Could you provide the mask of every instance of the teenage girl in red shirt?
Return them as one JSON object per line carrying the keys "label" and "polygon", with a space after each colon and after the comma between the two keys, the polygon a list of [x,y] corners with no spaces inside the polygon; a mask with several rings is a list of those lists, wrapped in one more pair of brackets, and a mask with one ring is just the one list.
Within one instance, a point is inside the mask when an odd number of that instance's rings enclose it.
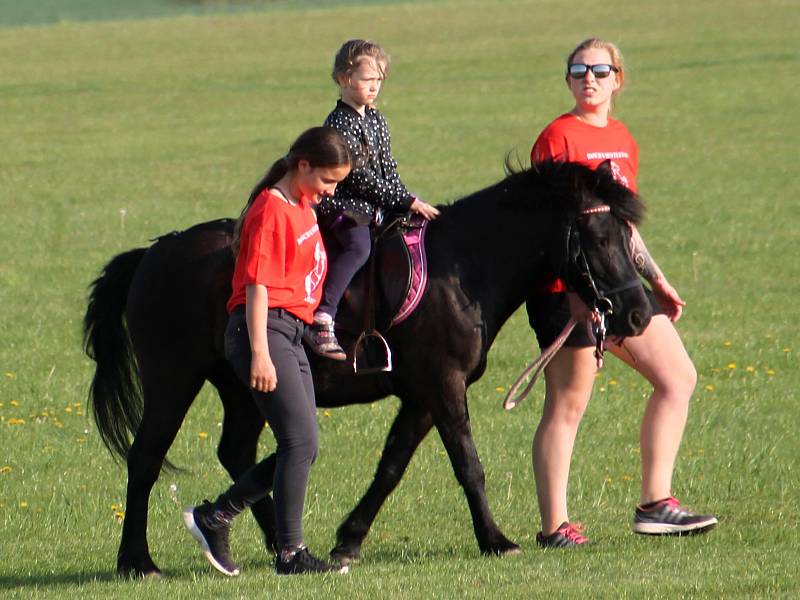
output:
{"label": "teenage girl in red shirt", "polygon": [[246,385],[277,441],[275,476],[269,479],[270,469],[265,459],[246,472],[213,502],[187,508],[183,514],[184,524],[199,543],[210,563],[219,571],[232,577],[240,572],[229,553],[228,532],[233,517],[274,490],[278,552],[275,563],[277,574],[341,571],[345,568],[324,562],[309,553],[303,542],[302,514],[309,472],[319,450],[314,390],[308,361],[301,342],[305,326],[310,323],[321,296],[327,261],[313,206],[335,190],[337,184],[350,172],[350,156],[345,140],[334,128],[316,127],[303,133],[291,147],[289,153],[274,164],[252,192],[235,228],[233,246],[236,256],[231,296],[227,306],[230,315],[225,334],[225,354],[239,379]]}
{"label": "teenage girl in red shirt", "polygon": [[[634,512],[633,532],[654,535],[680,534],[705,531],[717,524],[716,517],[693,514],[682,506],[671,494],[672,473],[687,418],[689,401],[696,383],[696,371],[672,322],[679,320],[685,304],[650,256],[636,228],[632,226],[631,252],[638,271],[651,287],[654,316],[641,336],[624,339],[624,347],[612,345],[610,351],[645,377],[654,386],[642,420],[640,435],[642,482],[640,501]],[[613,99],[623,87],[625,73],[621,54],[614,44],[594,38],[583,41],[567,58],[566,82],[575,100],[575,107],[542,130],[531,151],[532,164],[548,159],[579,162],[594,168],[608,159],[616,180],[636,192],[639,148],[623,124],[610,117]],[[596,371],[593,342],[584,328],[578,327],[545,369],[546,390],[543,414],[533,440],[533,462],[542,526],[536,540],[544,547],[571,547],[588,541],[579,527],[568,522],[567,491],[570,463],[578,426],[588,404]],[[543,283],[542,292],[528,301],[528,312],[541,347],[548,347],[569,320],[570,306],[581,306],[587,319],[589,311],[555,278]]]}

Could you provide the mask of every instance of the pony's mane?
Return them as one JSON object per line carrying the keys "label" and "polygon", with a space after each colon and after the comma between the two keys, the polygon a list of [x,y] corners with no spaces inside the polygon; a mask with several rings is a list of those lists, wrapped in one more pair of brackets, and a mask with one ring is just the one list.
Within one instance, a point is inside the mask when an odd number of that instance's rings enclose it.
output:
{"label": "pony's mane", "polygon": [[449,206],[441,207],[445,214],[451,210],[468,210],[472,208],[486,210],[487,204],[524,203],[550,203],[554,208],[565,211],[571,216],[576,216],[584,209],[601,203],[608,204],[616,217],[638,225],[644,217],[645,206],[636,194],[615,180],[608,165],[604,162],[596,170],[575,162],[544,161],[530,168],[522,169],[514,167],[507,158],[504,166],[508,176],[495,184],[458,200]]}

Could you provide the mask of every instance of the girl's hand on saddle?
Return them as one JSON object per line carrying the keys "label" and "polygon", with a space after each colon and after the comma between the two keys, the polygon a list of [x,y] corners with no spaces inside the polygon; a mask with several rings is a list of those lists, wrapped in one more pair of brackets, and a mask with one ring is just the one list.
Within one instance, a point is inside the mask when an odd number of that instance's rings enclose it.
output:
{"label": "girl's hand on saddle", "polygon": [[429,221],[434,219],[439,216],[440,212],[437,208],[427,203],[419,198],[415,198],[409,209],[415,213],[419,214]]}
{"label": "girl's hand on saddle", "polygon": [[683,310],[686,304],[672,285],[667,281],[665,277],[661,277],[650,282],[654,293],[657,299],[671,321],[675,322],[681,317]]}
{"label": "girl's hand on saddle", "polygon": [[250,384],[253,389],[262,392],[271,392],[275,390],[277,385],[277,375],[275,367],[268,353],[259,353],[253,353],[251,360],[250,379]]}

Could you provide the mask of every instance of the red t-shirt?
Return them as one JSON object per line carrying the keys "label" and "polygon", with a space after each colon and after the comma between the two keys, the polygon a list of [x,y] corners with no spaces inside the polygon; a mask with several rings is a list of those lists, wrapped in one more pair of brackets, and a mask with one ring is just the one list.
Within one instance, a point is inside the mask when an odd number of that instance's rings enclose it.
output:
{"label": "red t-shirt", "polygon": [[268,189],[261,193],[248,210],[241,228],[239,253],[236,260],[232,282],[232,294],[227,304],[228,313],[246,301],[246,285],[261,284],[267,288],[269,308],[283,308],[308,324],[313,322],[313,314],[320,302],[327,265],[327,258],[314,211],[304,199],[295,207]]}
{"label": "red t-shirt", "polygon": [[[595,168],[606,160],[610,160],[613,174],[616,180],[633,191],[637,192],[636,181],[638,170],[638,146],[626,127],[618,121],[610,117],[605,127],[598,127],[587,124],[570,113],[562,115],[549,124],[539,135],[531,150],[531,165],[550,159],[567,162],[577,162]],[[567,291],[564,282],[558,278],[553,276],[543,283],[542,289],[543,293]]]}

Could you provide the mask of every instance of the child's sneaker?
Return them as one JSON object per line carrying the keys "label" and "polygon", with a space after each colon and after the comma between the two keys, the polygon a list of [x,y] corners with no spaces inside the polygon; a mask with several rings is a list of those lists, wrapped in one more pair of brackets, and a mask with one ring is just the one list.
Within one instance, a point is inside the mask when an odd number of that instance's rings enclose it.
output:
{"label": "child's sneaker", "polygon": [[312,325],[307,325],[304,331],[303,338],[312,351],[321,356],[335,360],[344,361],[347,357],[336,337],[333,322],[325,323],[315,320]]}
{"label": "child's sneaker", "polygon": [[683,535],[701,533],[708,531],[717,525],[719,519],[710,515],[698,515],[681,506],[679,501],[672,496],[663,500],[636,507],[633,528],[634,533],[649,535]]}
{"label": "child's sneaker", "polygon": [[313,573],[327,573],[331,572],[335,573],[344,574],[349,571],[349,566],[329,563],[318,558],[312,555],[305,546],[292,553],[282,557],[283,553],[279,553],[276,557],[275,564],[276,571],[278,575],[289,575]]}
{"label": "child's sneaker", "polygon": [[537,533],[536,540],[539,546],[547,548],[565,548],[578,546],[588,542],[588,538],[582,535],[584,527],[578,523],[574,524],[564,521],[554,533],[544,536],[542,531]]}
{"label": "child's sneaker", "polygon": [[230,525],[230,519],[222,511],[216,510],[210,502],[206,501],[201,505],[196,507],[187,507],[182,514],[184,523],[190,534],[196,539],[208,561],[215,569],[228,576],[235,576],[239,575],[239,569],[230,556],[228,536]]}

